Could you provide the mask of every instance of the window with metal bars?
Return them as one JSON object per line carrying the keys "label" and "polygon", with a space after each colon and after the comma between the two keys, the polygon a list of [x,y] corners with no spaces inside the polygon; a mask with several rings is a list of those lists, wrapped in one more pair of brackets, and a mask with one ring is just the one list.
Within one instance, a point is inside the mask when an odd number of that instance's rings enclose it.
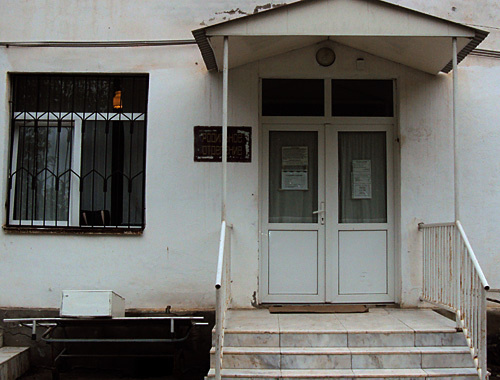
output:
{"label": "window with metal bars", "polygon": [[102,229],[142,229],[145,224],[145,164],[148,75],[112,75],[12,74],[11,143],[11,159],[8,189],[8,225],[20,227]]}

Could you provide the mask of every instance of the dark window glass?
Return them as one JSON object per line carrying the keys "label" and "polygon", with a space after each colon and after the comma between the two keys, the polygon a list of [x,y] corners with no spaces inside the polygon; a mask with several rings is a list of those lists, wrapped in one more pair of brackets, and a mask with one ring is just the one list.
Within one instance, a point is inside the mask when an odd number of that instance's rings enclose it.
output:
{"label": "dark window glass", "polygon": [[263,79],[262,84],[262,112],[263,116],[324,116],[324,81],[320,79]]}
{"label": "dark window glass", "polygon": [[23,112],[27,109],[31,112],[99,112],[106,113],[115,112],[113,105],[113,98],[117,90],[121,92],[122,113],[146,113],[148,80],[147,76],[117,75],[101,75],[97,76],[85,75],[47,75],[25,74],[23,75],[13,75],[14,97],[14,111]]}
{"label": "dark window glass", "polygon": [[[94,224],[120,226],[124,224],[141,225],[142,220],[144,167],[145,123],[140,121],[131,122],[125,121],[91,121],[85,121],[85,127],[82,135],[81,170],[81,194],[80,198],[81,212],[81,223],[86,225],[90,223],[88,216],[97,213],[103,213],[103,221],[99,219],[100,224],[94,221]],[[108,224],[104,222],[109,218]]]}
{"label": "dark window glass", "polygon": [[332,80],[332,116],[347,116],[370,117],[391,117],[394,115],[393,106],[393,80]]}

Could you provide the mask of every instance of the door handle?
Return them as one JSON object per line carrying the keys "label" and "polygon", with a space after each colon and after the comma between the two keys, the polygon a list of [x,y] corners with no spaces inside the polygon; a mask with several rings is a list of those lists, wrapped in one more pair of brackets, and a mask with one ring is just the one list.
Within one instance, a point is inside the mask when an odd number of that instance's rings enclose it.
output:
{"label": "door handle", "polygon": [[324,225],[325,223],[325,202],[321,202],[320,205],[320,209],[312,212],[315,215],[319,215],[319,218],[320,224]]}

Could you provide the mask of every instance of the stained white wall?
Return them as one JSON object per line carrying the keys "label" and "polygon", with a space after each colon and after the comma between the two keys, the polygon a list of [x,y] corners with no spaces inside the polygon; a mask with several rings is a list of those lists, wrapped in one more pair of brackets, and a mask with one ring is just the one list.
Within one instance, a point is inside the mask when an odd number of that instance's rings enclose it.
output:
{"label": "stained white wall", "polygon": [[[457,110],[459,137],[458,142],[459,148],[460,218],[486,276],[493,288],[500,288],[500,275],[497,269],[500,262],[500,227],[500,164],[498,159],[500,142],[500,118],[497,111],[500,105],[499,95],[500,77],[500,59],[469,56],[458,67],[458,95]],[[393,0],[397,4],[416,9],[441,17],[475,26],[491,33],[478,48],[500,51],[500,4],[497,0],[465,1],[444,0],[440,1],[414,0]],[[430,222],[439,220],[436,214]]]}
{"label": "stained white wall", "polygon": [[[434,76],[337,44],[333,44],[337,58],[335,64],[327,69],[316,64],[314,57],[318,46],[312,46],[248,65],[243,68],[233,70],[233,83],[241,81],[251,75],[256,83],[259,77],[357,78],[364,79],[377,78],[396,79],[399,113],[395,134],[401,142],[395,144],[395,156],[399,162],[395,174],[396,193],[401,193],[395,200],[396,206],[396,233],[401,236],[396,243],[396,284],[398,301],[407,306],[417,305],[421,286],[421,252],[419,242],[421,237],[418,233],[418,222],[425,221],[453,220],[453,168],[450,163],[453,157],[450,93],[450,77],[445,75]],[[242,99],[241,107],[252,102],[258,93],[245,90],[247,84],[243,84],[238,92],[247,94],[247,99]],[[238,279],[249,271],[247,262],[240,267],[238,260],[233,265],[233,271]],[[362,72],[356,69],[357,58],[365,58],[366,68]],[[257,262],[252,266],[257,272]]]}
{"label": "stained white wall", "polygon": [[[0,306],[35,307],[58,307],[61,289],[112,289],[125,296],[128,308],[160,308],[170,305],[179,308],[208,308],[214,304],[214,281],[220,217],[220,164],[193,163],[193,125],[220,125],[220,74],[207,72],[196,45],[179,47],[103,48],[0,48],[0,181],[6,184],[8,159],[8,72],[129,72],[150,73],[149,86],[146,207],[146,228],[142,236],[34,235],[0,232]],[[228,218],[235,226],[233,237],[233,292],[235,306],[250,306],[258,289],[258,231],[259,177],[258,78],[264,76],[326,77],[331,76],[360,77],[368,75],[398,79],[400,156],[398,175],[400,179],[397,220],[401,232],[396,249],[401,268],[398,278],[399,294],[404,305],[417,305],[421,285],[418,222],[450,221],[453,217],[453,183],[450,94],[451,78],[447,75],[432,76],[338,45],[335,49],[338,59],[333,67],[325,69],[314,64],[314,46],[232,70],[230,74],[230,124],[252,126],[252,163],[228,165],[229,181]],[[267,5],[253,1],[225,0],[176,2],[153,0],[146,3],[129,0],[33,1],[4,0],[0,17],[0,41],[82,40],[149,40],[191,38],[190,31],[205,23],[220,21]],[[500,275],[494,270],[498,257],[498,243],[500,170],[497,157],[500,135],[497,116],[500,60],[472,57],[464,61],[460,69],[459,115],[461,131],[461,198],[463,223],[493,286],[500,287]],[[489,13],[494,8],[498,19],[500,11],[493,0],[484,0],[473,6],[466,0],[432,3],[416,0],[401,0],[396,2],[464,22],[494,26]],[[366,58],[367,67],[363,75],[356,71],[354,61],[359,57]],[[499,48],[499,39],[492,37],[487,48]],[[0,186],[0,199],[6,200],[6,186]],[[2,207],[0,217],[4,223],[7,215]],[[453,5],[460,11],[450,11]],[[31,22],[17,22],[25,18]]]}

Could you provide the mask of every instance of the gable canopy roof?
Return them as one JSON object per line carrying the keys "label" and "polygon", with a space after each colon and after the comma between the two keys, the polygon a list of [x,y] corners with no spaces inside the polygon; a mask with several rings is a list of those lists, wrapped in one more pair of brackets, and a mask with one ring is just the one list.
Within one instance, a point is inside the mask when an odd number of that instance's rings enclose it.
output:
{"label": "gable canopy roof", "polygon": [[222,68],[223,37],[228,35],[230,43],[229,68],[235,67],[251,62],[317,43],[329,39],[356,49],[433,74],[442,71],[448,73],[452,68],[452,37],[457,37],[458,57],[459,62],[466,56],[487,36],[487,32],[461,24],[432,16],[379,0],[303,0],[292,4],[195,30],[192,32],[198,44],[208,70],[217,70]]}

